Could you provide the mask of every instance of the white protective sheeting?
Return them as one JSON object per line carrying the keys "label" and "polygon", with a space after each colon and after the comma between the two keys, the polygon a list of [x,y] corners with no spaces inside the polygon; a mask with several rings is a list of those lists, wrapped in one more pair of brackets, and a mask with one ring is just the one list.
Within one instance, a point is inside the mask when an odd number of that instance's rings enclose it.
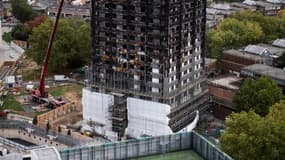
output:
{"label": "white protective sheeting", "polygon": [[107,137],[108,139],[113,140],[117,140],[118,137],[116,133],[112,131],[111,113],[109,111],[110,107],[113,107],[114,103],[114,96],[106,94],[95,92],[93,92],[85,88],[83,90],[82,106],[83,104],[83,122],[82,129],[84,130],[93,132],[94,131],[99,134]]}
{"label": "white protective sheeting", "polygon": [[108,109],[114,105],[114,97],[110,95],[95,92],[91,92],[90,90],[84,88],[83,91],[83,96],[82,100],[83,106],[83,119],[86,120],[91,120],[95,122],[96,123],[103,125],[109,125],[110,123],[110,119],[109,121],[110,114],[108,110]]}
{"label": "white protective sheeting", "polygon": [[138,138],[144,135],[154,136],[158,136],[171,134],[173,133],[171,129],[168,125],[170,119],[167,116],[170,112],[171,107],[169,105],[155,102],[149,101],[133,98],[127,98],[128,118],[128,126],[126,130],[126,134],[134,138]]}

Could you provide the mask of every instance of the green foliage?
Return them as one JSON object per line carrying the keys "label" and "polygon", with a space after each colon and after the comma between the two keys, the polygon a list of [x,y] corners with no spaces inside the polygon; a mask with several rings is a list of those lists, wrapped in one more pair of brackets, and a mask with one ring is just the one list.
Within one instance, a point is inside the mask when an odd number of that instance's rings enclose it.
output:
{"label": "green foliage", "polygon": [[48,93],[55,97],[58,97],[64,95],[64,93],[70,92],[74,92],[78,94],[78,97],[82,92],[82,86],[77,84],[70,84],[72,85],[68,85],[53,87],[48,89]]}
{"label": "green foliage", "polygon": [[9,33],[5,32],[2,37],[4,41],[8,42],[9,44],[13,39],[11,33],[12,32],[7,32]]}
{"label": "green foliage", "polygon": [[276,39],[285,37],[285,19],[280,16],[266,16],[259,12],[244,11],[238,12],[223,20],[216,28],[217,29],[212,30],[207,33],[207,38],[206,47],[208,54],[208,56],[219,59],[222,55],[222,50],[228,48],[239,48],[246,45],[251,44],[263,42],[267,42]]}
{"label": "green foliage", "polygon": [[2,107],[0,108],[3,110],[7,109],[15,111],[24,111],[20,103],[16,100],[14,95],[12,94],[8,94],[7,97],[4,98],[4,102]]}
{"label": "green foliage", "polygon": [[262,116],[264,116],[268,113],[269,109],[269,107],[279,101],[283,98],[282,91],[277,85],[277,84],[270,79],[266,77],[262,77],[257,80],[247,79],[246,79],[240,89],[236,94],[234,98],[234,102],[236,105],[238,111],[248,111],[252,109],[253,110],[258,114]]}
{"label": "green foliage", "polygon": [[260,39],[263,39],[264,35],[264,34],[261,27],[260,27],[258,23],[246,21],[240,21],[236,19],[232,18],[229,18],[224,20],[218,25],[216,29],[208,32],[207,35],[207,44],[208,42],[207,48],[209,53],[211,53],[211,57],[219,59],[221,58],[222,49],[227,48],[235,48],[243,46],[250,43],[256,43],[260,41]]}
{"label": "green foliage", "polygon": [[20,24],[17,25],[13,28],[11,32],[11,37],[12,35],[13,39],[27,41],[28,39],[28,29],[24,26],[26,25]]}
{"label": "green foliage", "polygon": [[262,117],[252,111],[247,112],[235,113],[229,116],[226,121],[227,127],[224,134],[223,133],[220,139],[222,149],[227,153],[237,160],[256,160],[254,159],[263,160],[269,160],[267,159],[276,160],[284,160],[285,149],[285,140],[284,142],[285,134],[285,102],[283,101],[272,106],[269,113],[266,117]]}
{"label": "green foliage", "polygon": [[23,79],[26,81],[33,81],[38,80],[38,79],[41,75],[41,69],[36,69],[38,70],[26,70],[22,72]]}
{"label": "green foliage", "polygon": [[277,16],[281,18],[285,18],[285,9],[281,9],[283,10],[278,11]]}
{"label": "green foliage", "polygon": [[278,155],[283,155],[283,160],[285,159],[284,155],[285,155],[285,134],[285,101],[281,101],[280,103],[277,103],[271,107],[269,113],[266,118],[267,118],[272,129],[271,130],[271,131],[274,136],[273,141],[272,143],[276,145],[278,150]]}
{"label": "green foliage", "polygon": [[264,16],[262,13],[258,12],[242,11],[244,12],[238,12],[232,15],[231,16],[231,17],[236,19],[239,21],[249,21],[257,23],[261,26],[262,30],[266,36],[264,37],[263,42],[265,42],[279,38],[283,38],[285,35],[285,19],[281,17],[275,16]]}
{"label": "green foliage", "polygon": [[32,8],[30,5],[28,5],[26,0],[11,0],[12,10],[13,15],[19,20],[23,23],[28,21],[32,19],[37,16],[37,14]]}
{"label": "green foliage", "polygon": [[[233,114],[226,119],[227,128],[222,136],[220,140],[222,149],[236,160],[252,159],[267,160],[268,158],[260,158],[263,154],[263,148],[269,150],[272,145],[267,145],[266,140],[270,135],[270,130],[268,124],[266,124],[263,118],[256,114],[252,110],[248,113],[244,112]],[[272,155],[267,155],[270,156]]]}
{"label": "green foliage", "polygon": [[[53,46],[49,64],[49,69],[54,72],[55,71],[60,72],[66,69],[75,68],[82,66],[89,62],[91,59],[91,32],[90,26],[86,23],[82,21],[73,19],[60,19],[56,35]],[[29,40],[31,47],[28,51],[27,54],[40,65],[42,65],[45,54],[47,48],[49,36],[52,29],[53,21],[47,20],[37,27],[34,28],[31,35],[30,34]]]}

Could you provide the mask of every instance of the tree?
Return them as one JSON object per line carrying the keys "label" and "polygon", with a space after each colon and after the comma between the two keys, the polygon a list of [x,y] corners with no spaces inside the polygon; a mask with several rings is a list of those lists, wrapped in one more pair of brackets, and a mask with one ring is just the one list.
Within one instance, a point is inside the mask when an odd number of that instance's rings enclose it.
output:
{"label": "tree", "polygon": [[232,114],[232,115],[228,117],[226,121],[227,127],[224,134],[223,133],[220,139],[222,150],[229,154],[232,158],[237,160],[252,159],[256,159],[263,160],[270,159],[272,155],[267,155],[270,157],[261,158],[261,155],[263,155],[263,148],[268,150],[271,147],[263,143],[269,136],[270,131],[267,124],[265,124],[264,118],[263,118],[256,114],[252,110],[248,113],[244,112]]}
{"label": "tree", "polygon": [[215,29],[208,31],[206,39],[207,41],[206,46],[206,50],[211,57],[219,59],[222,55],[222,50],[228,48],[239,48],[249,44],[264,42],[268,42],[276,39],[285,37],[285,18],[281,16],[283,16],[283,11],[280,11],[279,16],[265,16],[260,12],[242,11],[230,15],[229,18],[224,19]]}
{"label": "tree", "polygon": [[245,80],[240,89],[236,94],[234,98],[234,102],[238,111],[248,111],[252,109],[253,110],[258,114],[262,116],[264,116],[268,113],[269,109],[269,107],[282,99],[283,99],[282,90],[278,87],[276,83],[270,79],[266,77],[262,77],[257,80],[249,79]]}
{"label": "tree", "polygon": [[32,33],[32,29],[38,26],[47,20],[47,16],[38,16],[36,17],[31,20],[27,22],[26,21],[26,26],[30,33],[31,31]]}
{"label": "tree", "polygon": [[35,125],[37,125],[38,122],[37,117],[36,115],[33,119],[32,123]]}
{"label": "tree", "polygon": [[4,32],[3,37],[2,35],[3,40],[9,43],[13,40],[11,32]]}
{"label": "tree", "polygon": [[285,9],[281,9],[283,10],[278,11],[277,16],[281,18],[285,18]]}
{"label": "tree", "polygon": [[11,34],[13,38],[13,39],[27,41],[28,39],[28,30],[25,25],[21,24],[16,25],[13,29],[12,28]]}
{"label": "tree", "polygon": [[285,159],[284,155],[285,155],[285,134],[285,101],[280,101],[282,102],[277,103],[271,107],[270,108],[269,114],[266,117],[271,127],[271,131],[273,135],[272,142],[276,147],[277,153],[275,154],[280,155],[277,157],[281,157],[282,156],[283,160]]}
{"label": "tree", "polygon": [[37,14],[32,8],[30,5],[28,5],[26,0],[11,0],[12,12],[15,17],[23,23],[28,21],[32,19],[37,16]]}
{"label": "tree", "polygon": [[236,12],[236,13],[231,15],[231,18],[237,19],[239,21],[248,21],[258,23],[262,29],[263,33],[266,35],[262,41],[265,42],[266,42],[279,38],[283,38],[285,35],[285,19],[281,17],[275,16],[266,16],[264,15],[260,12],[243,11],[241,12]]}
{"label": "tree", "polygon": [[[71,69],[83,66],[91,60],[91,30],[89,25],[83,21],[72,19],[60,19],[50,59],[49,66],[50,71],[54,71],[61,72],[67,69]],[[29,42],[31,46],[29,50],[27,51],[27,55],[37,62],[40,65],[42,65],[46,50],[50,33],[54,22],[50,20],[46,20],[46,21],[33,29],[32,33],[29,37]]]}
{"label": "tree", "polygon": [[213,30],[207,33],[207,51],[211,53],[211,57],[215,58],[220,59],[222,55],[222,50],[225,48],[237,48],[245,45],[251,43],[256,43],[263,39],[264,35],[262,29],[259,25],[258,23],[246,21],[240,21],[236,19],[232,18],[227,18],[220,23],[215,30]]}
{"label": "tree", "polygon": [[262,117],[252,111],[247,112],[235,113],[229,116],[226,121],[227,127],[225,131],[222,135],[220,139],[222,149],[227,153],[237,160],[245,160],[243,159],[254,160],[256,159],[261,160],[265,160],[269,159],[276,160],[284,160],[285,149],[285,140],[284,142],[285,134],[285,101],[273,105],[270,109],[269,113],[266,117]]}

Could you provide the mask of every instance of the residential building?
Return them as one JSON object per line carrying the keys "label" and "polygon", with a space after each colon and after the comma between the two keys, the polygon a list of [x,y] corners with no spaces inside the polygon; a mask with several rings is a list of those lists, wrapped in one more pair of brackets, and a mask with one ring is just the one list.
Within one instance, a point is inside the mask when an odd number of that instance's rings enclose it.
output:
{"label": "residential building", "polygon": [[[92,0],[92,15],[93,57],[91,77],[92,91],[107,94],[114,96],[114,92],[120,94],[119,98],[128,99],[125,103],[127,109],[121,108],[122,114],[114,116],[114,111],[112,114],[112,127],[114,132],[114,119],[123,121],[116,123],[121,124],[126,121],[126,111],[130,111],[129,97],[136,98],[136,102],[151,105],[155,102],[161,104],[167,105],[171,110],[169,116],[169,125],[174,132],[178,131],[186,126],[192,121],[195,116],[195,110],[200,110],[201,114],[207,107],[207,103],[208,99],[204,73],[205,32],[206,4],[206,0],[174,0],[170,1],[166,0],[138,0],[106,1]],[[105,100],[113,104],[113,98],[109,97],[111,101]],[[107,99],[108,95],[102,95]],[[86,105],[93,106],[86,102]],[[127,121],[130,123],[129,116]],[[84,113],[84,104],[83,106],[83,115]]]}
{"label": "residential building", "polygon": [[239,74],[242,68],[246,66],[258,63],[264,63],[265,59],[257,55],[249,54],[239,50],[229,49],[231,50],[227,50],[223,51],[221,62],[222,70],[223,73],[233,73],[239,76]]}
{"label": "residential building", "polygon": [[262,43],[254,45],[249,45],[243,48],[236,50],[232,49],[223,51],[222,58],[222,68],[223,72],[228,73],[234,73],[238,75],[243,67],[248,66],[254,64],[265,64],[270,66],[274,66],[278,67],[280,63],[279,61],[279,57],[285,52],[285,47],[283,48],[281,47],[285,44],[283,44],[283,39],[278,39],[274,41],[272,45],[270,44],[266,44]]}
{"label": "residential building", "polygon": [[277,47],[284,48],[285,48],[285,38],[281,39],[278,39],[273,42],[272,45]]}
{"label": "residential building", "polygon": [[255,64],[243,68],[241,72],[241,75],[244,77],[258,78],[262,76],[266,76],[270,78],[276,82],[280,87],[282,87],[284,94],[285,92],[285,70],[262,64]]}
{"label": "residential building", "polygon": [[231,75],[227,76],[225,76],[212,79],[209,79],[208,82],[209,91],[211,102],[211,109],[214,116],[222,120],[225,120],[226,116],[227,116],[237,109],[236,108],[233,102],[234,97],[238,90],[239,90],[242,78],[241,78]]}

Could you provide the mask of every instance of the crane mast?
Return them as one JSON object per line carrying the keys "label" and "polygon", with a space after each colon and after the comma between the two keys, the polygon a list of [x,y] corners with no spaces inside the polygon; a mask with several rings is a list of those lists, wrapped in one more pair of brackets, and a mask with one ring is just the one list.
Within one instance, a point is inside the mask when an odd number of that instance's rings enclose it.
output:
{"label": "crane mast", "polygon": [[64,1],[65,0],[61,0],[59,5],[56,17],[55,22],[53,26],[53,28],[49,38],[48,47],[46,51],[44,62],[44,63],[41,74],[40,83],[38,89],[35,94],[39,97],[47,97],[48,95],[46,91],[45,90],[45,80],[47,73],[49,61],[51,53],[51,48],[52,50],[53,43],[55,36],[58,24],[60,18],[63,5]]}

